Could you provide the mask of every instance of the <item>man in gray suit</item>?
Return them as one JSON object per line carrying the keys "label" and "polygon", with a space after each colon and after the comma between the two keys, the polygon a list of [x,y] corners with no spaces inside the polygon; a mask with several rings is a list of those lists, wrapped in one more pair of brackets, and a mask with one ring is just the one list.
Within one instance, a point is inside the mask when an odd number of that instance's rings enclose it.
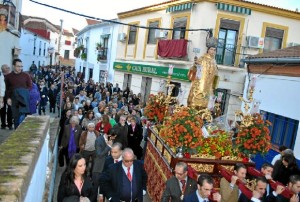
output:
{"label": "man in gray suit", "polygon": [[95,146],[96,154],[94,161],[94,163],[92,173],[92,177],[94,184],[95,187],[98,187],[99,183],[99,177],[103,170],[106,157],[108,156],[108,152],[111,151],[111,147],[116,136],[112,129],[110,129],[108,134],[106,134],[106,133],[100,136],[98,136],[95,142]]}
{"label": "man in gray suit", "polygon": [[178,162],[175,167],[175,176],[172,177],[166,181],[166,188],[163,193],[162,195],[161,202],[169,202],[171,199],[171,202],[182,202],[184,196],[196,191],[197,189],[197,182],[191,178],[187,176],[187,164],[183,162]]}

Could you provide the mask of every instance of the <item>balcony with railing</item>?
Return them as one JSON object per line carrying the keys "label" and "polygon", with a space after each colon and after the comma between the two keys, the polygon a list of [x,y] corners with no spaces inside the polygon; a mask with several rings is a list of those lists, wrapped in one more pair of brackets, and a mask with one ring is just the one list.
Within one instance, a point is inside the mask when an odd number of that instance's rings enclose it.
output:
{"label": "balcony with railing", "polygon": [[216,57],[217,64],[219,64],[229,66],[234,66],[236,54],[236,46],[231,44],[225,44],[219,43],[217,48]]}
{"label": "balcony with railing", "polygon": [[102,47],[98,49],[97,61],[106,61],[107,59],[108,48],[104,47]]}

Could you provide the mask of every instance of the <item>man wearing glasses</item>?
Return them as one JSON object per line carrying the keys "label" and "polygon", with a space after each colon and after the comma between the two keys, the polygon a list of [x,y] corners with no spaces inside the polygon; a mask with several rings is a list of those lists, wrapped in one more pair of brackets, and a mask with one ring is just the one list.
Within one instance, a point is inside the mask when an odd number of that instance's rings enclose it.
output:
{"label": "man wearing glasses", "polygon": [[13,69],[14,71],[8,74],[5,78],[5,79],[7,94],[8,99],[7,100],[7,104],[12,106],[12,113],[14,121],[14,124],[15,130],[19,125],[25,118],[26,114],[30,114],[29,105],[29,91],[32,87],[32,81],[30,77],[27,73],[22,72],[23,67],[22,62],[20,59],[14,59],[13,62]]}
{"label": "man wearing glasses", "polygon": [[135,156],[133,152],[130,148],[125,148],[122,154],[122,161],[111,165],[100,177],[100,186],[103,193],[109,201],[114,202],[143,202],[143,195],[146,191],[147,175],[141,162],[137,160],[135,160]]}
{"label": "man wearing glasses", "polygon": [[191,178],[187,176],[187,170],[188,168],[186,163],[182,162],[178,162],[175,167],[175,176],[174,176],[166,181],[166,187],[162,195],[161,202],[169,202],[170,200],[173,202],[182,202],[184,197],[185,196],[197,190],[197,182]]}

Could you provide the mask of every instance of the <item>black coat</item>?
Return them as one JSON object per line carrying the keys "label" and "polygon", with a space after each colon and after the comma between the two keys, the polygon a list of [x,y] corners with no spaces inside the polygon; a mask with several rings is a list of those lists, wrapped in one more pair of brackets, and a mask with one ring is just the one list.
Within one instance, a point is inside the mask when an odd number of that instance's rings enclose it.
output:
{"label": "black coat", "polygon": [[92,181],[87,177],[84,181],[82,189],[80,193],[77,187],[73,181],[70,185],[71,186],[67,186],[66,181],[67,183],[67,177],[66,172],[62,175],[58,190],[57,201],[58,202],[63,202],[64,199],[71,196],[79,196],[87,197],[89,198],[91,202],[96,200],[97,194],[97,193],[94,187],[93,186]]}
{"label": "black coat", "polygon": [[[101,187],[104,194],[108,199],[111,198],[110,202],[118,202],[120,201],[121,189],[123,185],[122,184],[122,172],[124,172],[123,168],[122,167],[122,162],[117,162],[119,163],[112,164],[107,170],[103,172],[100,178],[100,187]],[[138,202],[143,202],[143,190],[146,190],[147,176],[147,175],[142,163],[139,161],[135,160],[133,163],[133,175],[136,179],[137,192],[138,194],[136,197],[138,198]]]}
{"label": "black coat", "polygon": [[129,147],[133,150],[135,155],[136,155],[138,159],[141,159],[142,155],[142,147],[141,149],[140,144],[143,138],[143,132],[141,127],[139,126],[141,125],[136,124],[134,131],[132,125],[129,125],[128,128],[128,147]]}
{"label": "black coat", "polygon": [[126,124],[123,126],[119,123],[117,124],[113,127],[113,129],[117,135],[115,139],[114,138],[114,143],[117,142],[121,143],[122,145],[122,149],[126,148],[128,145],[128,141],[127,137],[128,133],[128,125]]}
{"label": "black coat", "polygon": [[296,165],[291,167],[286,168],[283,164],[281,160],[277,160],[279,161],[276,161],[272,175],[273,180],[281,182],[283,185],[287,185],[289,181],[289,177],[293,175],[300,175],[300,172]]}

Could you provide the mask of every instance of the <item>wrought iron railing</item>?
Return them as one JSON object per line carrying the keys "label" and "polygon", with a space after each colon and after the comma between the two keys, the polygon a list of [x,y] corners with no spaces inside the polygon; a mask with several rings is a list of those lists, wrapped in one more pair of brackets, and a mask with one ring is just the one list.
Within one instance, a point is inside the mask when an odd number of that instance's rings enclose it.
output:
{"label": "wrought iron railing", "polygon": [[98,52],[97,59],[98,61],[103,60],[107,60],[107,58],[108,48],[103,48],[103,47],[99,49]]}
{"label": "wrought iron railing", "polygon": [[236,46],[231,44],[223,44],[219,43],[217,49],[216,58],[217,64],[219,64],[233,66],[235,62],[236,50]]}

